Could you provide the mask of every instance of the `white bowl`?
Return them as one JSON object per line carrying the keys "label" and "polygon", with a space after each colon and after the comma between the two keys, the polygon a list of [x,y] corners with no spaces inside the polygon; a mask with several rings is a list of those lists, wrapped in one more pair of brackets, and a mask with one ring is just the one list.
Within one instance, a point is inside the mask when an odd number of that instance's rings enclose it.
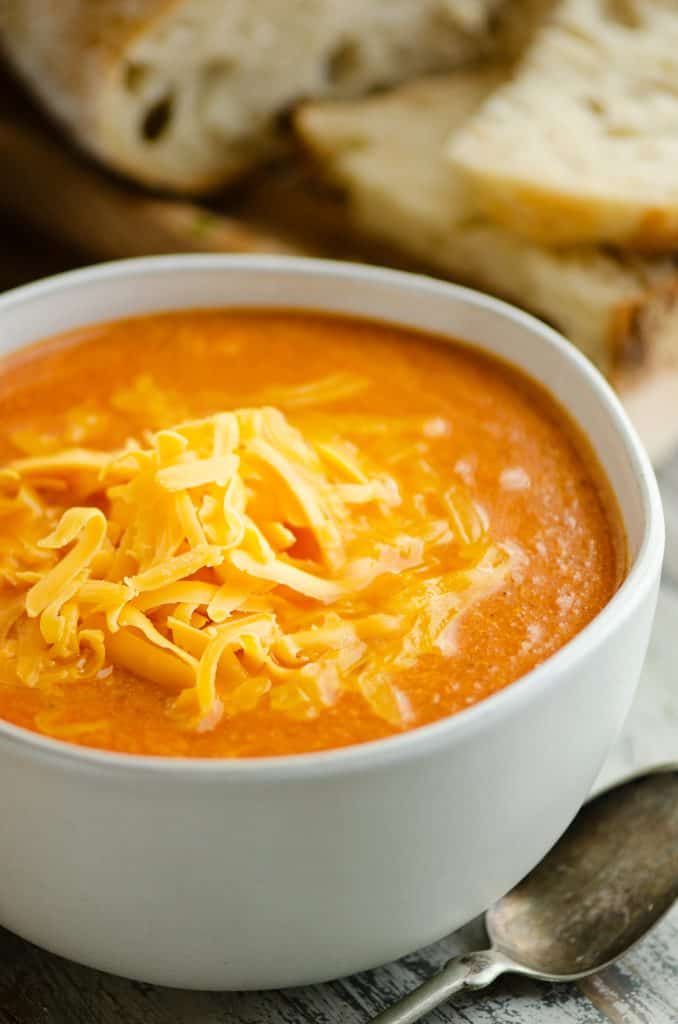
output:
{"label": "white bowl", "polygon": [[98,968],[154,983],[208,989],[268,988],[317,982],[389,961],[458,928],[516,883],[545,853],[577,812],[622,724],[640,673],[654,612],[663,548],[663,520],[656,482],[642,446],[614,394],[588,362],[546,325],[492,298],[426,278],[356,265],[293,259],[209,255],[144,259],[97,266],[22,288],[0,298],[0,352],[9,352],[41,337],[86,323],[150,311],[192,307],[298,307],[362,315],[466,340],[530,373],[554,394],[588,435],[616,493],[627,531],[631,564],[625,583],[596,619],[558,653],[508,689],[448,719],[394,738],[326,753],[236,762],[158,759],[93,751],[42,737],[0,722],[0,924],[50,950]]}

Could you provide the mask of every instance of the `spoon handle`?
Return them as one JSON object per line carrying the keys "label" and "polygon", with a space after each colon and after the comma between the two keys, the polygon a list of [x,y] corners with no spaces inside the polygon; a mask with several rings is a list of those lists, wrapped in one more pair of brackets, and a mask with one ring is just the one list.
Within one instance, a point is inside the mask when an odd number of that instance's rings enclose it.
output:
{"label": "spoon handle", "polygon": [[371,1024],[411,1024],[436,1008],[453,995],[465,989],[480,989],[489,985],[501,974],[510,968],[508,961],[493,950],[489,949],[456,957],[450,960],[441,971],[394,1005],[374,1018]]}

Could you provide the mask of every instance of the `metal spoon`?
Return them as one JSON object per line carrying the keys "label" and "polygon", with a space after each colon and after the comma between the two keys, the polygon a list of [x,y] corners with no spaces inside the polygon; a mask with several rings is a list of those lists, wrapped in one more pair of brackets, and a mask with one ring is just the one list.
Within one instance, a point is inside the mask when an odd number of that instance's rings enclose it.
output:
{"label": "metal spoon", "polygon": [[647,933],[678,897],[678,765],[667,765],[650,773],[634,777],[601,794],[584,806],[563,836],[534,870],[486,913],[485,922],[492,948],[455,957],[436,975],[398,1003],[375,1018],[372,1024],[411,1024],[463,989],[482,989],[507,971],[550,982],[578,980],[611,964]]}

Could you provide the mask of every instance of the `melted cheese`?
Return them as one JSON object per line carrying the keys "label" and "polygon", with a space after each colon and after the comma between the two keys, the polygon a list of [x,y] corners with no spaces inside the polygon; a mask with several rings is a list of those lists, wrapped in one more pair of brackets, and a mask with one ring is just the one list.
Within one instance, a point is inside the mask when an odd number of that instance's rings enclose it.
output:
{"label": "melted cheese", "polygon": [[[487,517],[460,485],[446,490],[424,458],[440,432],[439,425],[412,416],[389,424],[420,475],[420,489],[403,497],[387,466],[371,464],[328,417],[308,417],[303,434],[277,409],[266,405],[230,411],[168,427],[166,404],[146,380],[114,399],[113,407],[131,411],[140,397],[152,403],[161,428],[143,445],[134,440],[115,453],[73,448],[46,451],[23,437],[23,450],[31,452],[0,471],[0,515],[12,517],[15,538],[0,554],[0,642],[14,644],[17,678],[28,687],[95,677],[112,664],[166,687],[172,698],[170,713],[192,729],[214,728],[221,717],[247,712],[266,699],[274,711],[301,719],[313,717],[348,692],[359,694],[375,714],[397,728],[410,724],[410,707],[393,680],[398,671],[412,667],[423,654],[449,648],[452,625],[465,608],[498,585],[520,558],[515,550],[491,544]],[[289,408],[342,399],[363,384],[339,375],[277,396]],[[437,576],[431,569],[441,544],[457,550],[459,571]],[[384,421],[364,416],[352,418],[353,437],[383,432]],[[75,494],[84,503],[63,509],[58,495]],[[71,423],[69,441],[83,436]]]}

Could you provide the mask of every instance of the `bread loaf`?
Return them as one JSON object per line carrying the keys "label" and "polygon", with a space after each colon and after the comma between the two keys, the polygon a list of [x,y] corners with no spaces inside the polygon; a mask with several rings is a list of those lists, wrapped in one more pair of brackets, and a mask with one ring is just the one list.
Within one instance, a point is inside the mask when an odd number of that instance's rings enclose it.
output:
{"label": "bread loaf", "polygon": [[648,363],[656,338],[663,338],[664,358],[678,355],[678,276],[673,260],[617,257],[591,246],[561,252],[531,243],[469,211],[463,183],[451,172],[444,158],[444,140],[463,128],[493,91],[504,83],[509,70],[493,69],[462,72],[425,79],[358,102],[310,103],[300,108],[295,121],[302,140],[316,158],[319,173],[345,188],[350,224],[366,234],[387,241],[446,276],[469,283],[521,305],[556,326],[610,375],[622,363]]}
{"label": "bread loaf", "polygon": [[454,66],[476,57],[489,43],[491,20],[505,0],[57,0],[4,0],[0,7],[0,30],[5,53],[42,101],[73,133],[82,145],[113,167],[147,184],[175,190],[200,192],[227,181],[273,151],[280,140],[282,117],[302,96],[351,96],[435,69]]}
{"label": "bread loaf", "polygon": [[456,133],[448,149],[456,174],[463,173],[476,207],[492,220],[536,242],[551,245],[610,243],[635,250],[666,251],[678,249],[678,6],[674,0],[561,0],[543,23],[509,83],[495,93],[462,132]]}

